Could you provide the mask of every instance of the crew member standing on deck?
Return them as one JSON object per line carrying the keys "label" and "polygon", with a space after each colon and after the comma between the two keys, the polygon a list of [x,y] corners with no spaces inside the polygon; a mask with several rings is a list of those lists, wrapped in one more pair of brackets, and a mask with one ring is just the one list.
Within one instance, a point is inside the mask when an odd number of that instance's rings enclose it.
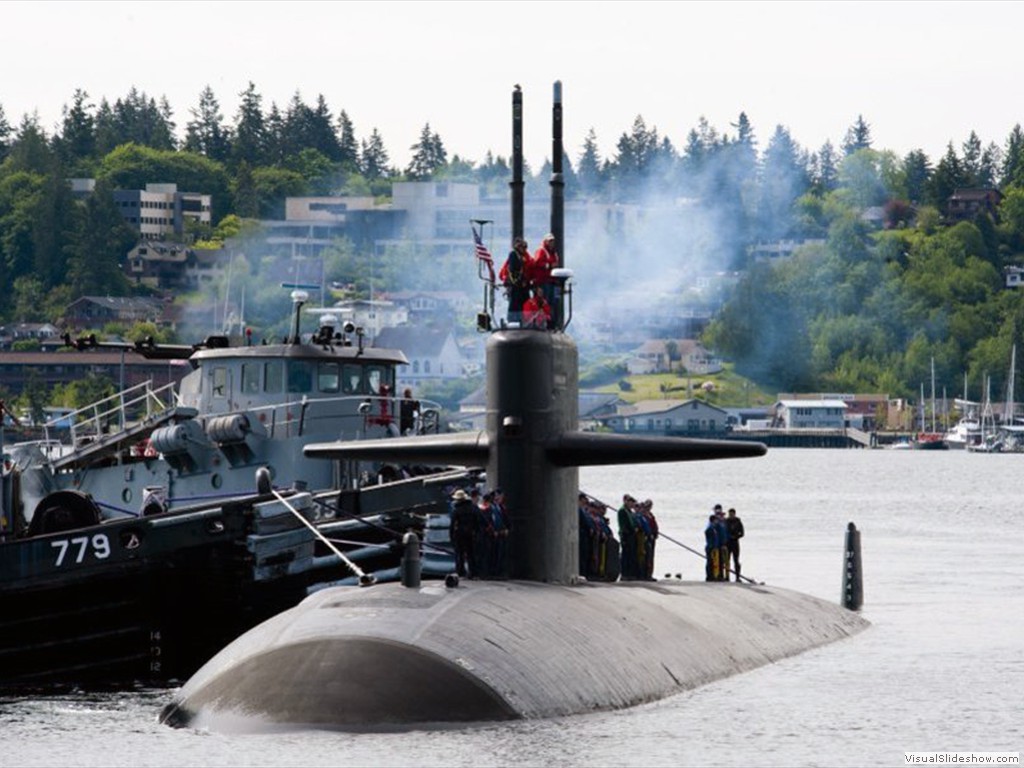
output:
{"label": "crew member standing on deck", "polygon": [[744,536],[744,528],[741,519],[738,517],[734,508],[729,508],[726,523],[729,534],[728,550],[731,557],[732,565],[736,575],[736,581],[739,582],[741,578],[740,551],[739,539]]}
{"label": "crew member standing on deck", "polygon": [[460,577],[470,576],[475,579],[478,575],[478,566],[475,556],[474,549],[478,526],[478,509],[464,490],[458,488],[452,496],[453,504],[450,519],[449,536],[455,551],[456,571]]}
{"label": "crew member standing on deck", "polygon": [[719,580],[719,563],[720,549],[718,541],[718,534],[717,521],[715,515],[711,514],[708,519],[704,532],[705,536],[706,581],[715,581]]}
{"label": "crew member standing on deck", "polygon": [[530,265],[529,276],[531,285],[541,287],[548,305],[554,305],[557,298],[555,292],[556,285],[555,279],[552,275],[552,270],[558,267],[558,257],[555,238],[553,234],[547,234],[544,238],[541,246],[534,255]]}
{"label": "crew member standing on deck", "polygon": [[728,527],[725,521],[725,513],[720,505],[715,505],[715,512],[716,526],[719,548],[719,580],[724,581],[729,581],[729,534]]}
{"label": "crew member standing on deck", "polygon": [[621,579],[624,581],[636,579],[637,575],[637,528],[633,512],[634,499],[627,493],[623,498],[623,502],[618,511],[618,520],[619,538],[621,549]]}
{"label": "crew member standing on deck", "polygon": [[403,393],[403,397],[399,404],[400,412],[400,431],[401,435],[409,435],[415,433],[415,420],[419,413],[420,409],[420,404],[418,400],[413,399],[413,394],[411,388],[406,388]]}

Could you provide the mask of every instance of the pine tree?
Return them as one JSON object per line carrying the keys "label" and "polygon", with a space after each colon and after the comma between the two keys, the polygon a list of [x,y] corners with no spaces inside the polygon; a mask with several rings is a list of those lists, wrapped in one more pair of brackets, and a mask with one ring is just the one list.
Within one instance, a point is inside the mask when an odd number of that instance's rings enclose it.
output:
{"label": "pine tree", "polygon": [[858,115],[857,120],[848,130],[843,143],[844,154],[847,156],[861,149],[867,149],[871,148],[871,143],[870,127],[864,120],[862,115]]}
{"label": "pine tree", "polygon": [[287,142],[285,137],[286,127],[285,120],[276,104],[272,103],[266,118],[266,160],[274,166],[281,166],[288,154]]}
{"label": "pine tree", "polygon": [[304,148],[310,148],[315,149],[334,163],[340,162],[342,155],[338,137],[335,132],[334,121],[323,95],[319,94],[317,100],[316,107],[310,111],[308,118],[309,120],[307,144]]}
{"label": "pine tree", "polygon": [[[343,109],[338,116],[338,130],[339,160],[343,168],[350,171],[354,171],[360,167],[359,147],[355,135],[353,123]],[[385,169],[381,169],[382,174]]]}
{"label": "pine tree", "polygon": [[930,160],[921,149],[910,151],[904,159],[902,166],[905,187],[903,191],[908,201],[916,205],[926,200],[928,186],[932,171]]}
{"label": "pine tree", "polygon": [[1011,184],[1024,187],[1024,132],[1018,122],[1012,129],[1007,139],[1001,166],[1000,186],[1005,188]]}
{"label": "pine tree", "polygon": [[185,150],[205,155],[209,159],[222,162],[227,160],[230,152],[230,135],[224,124],[219,104],[210,86],[208,84],[201,92],[197,108],[189,111],[193,118],[186,126]]}
{"label": "pine tree", "polygon": [[804,156],[799,146],[793,139],[788,129],[778,124],[764,154],[762,171],[761,202],[759,208],[760,231],[769,239],[773,240],[788,236],[794,223],[793,214],[793,203],[807,191],[809,184],[807,177]]}
{"label": "pine tree", "polygon": [[407,168],[405,174],[410,180],[427,180],[431,178],[435,171],[447,162],[447,156],[439,136],[431,130],[428,122],[421,131],[420,140],[410,148],[414,153]]}
{"label": "pine tree", "polygon": [[981,167],[982,146],[981,141],[976,132],[972,130],[967,140],[962,146],[963,152],[962,162],[961,166],[966,180],[966,186],[975,187],[980,185],[978,181],[980,173]]}
{"label": "pine tree", "polygon": [[238,164],[234,182],[234,209],[238,216],[245,218],[259,218],[259,198],[251,166],[243,159]]}
{"label": "pine tree", "polygon": [[827,140],[817,153],[817,170],[814,180],[814,185],[819,193],[825,194],[836,189],[838,185],[838,170],[839,158],[831,142]]}
{"label": "pine tree", "polygon": [[596,134],[591,126],[585,138],[582,152],[580,156],[577,168],[578,185],[581,197],[592,198],[597,197],[602,188],[601,160],[598,149]]}
{"label": "pine tree", "polygon": [[978,168],[977,183],[979,187],[990,188],[995,187],[997,171],[1001,163],[1001,149],[991,141],[985,148],[982,153]]}
{"label": "pine tree", "polygon": [[4,111],[2,105],[0,105],[0,163],[6,158],[10,150],[10,139],[12,130]]}
{"label": "pine tree", "polygon": [[112,189],[101,181],[93,192],[76,210],[75,236],[69,244],[67,277],[76,295],[126,295],[128,291],[127,281],[119,265],[125,254],[136,241],[136,234],[124,221],[113,201]]}
{"label": "pine tree", "polygon": [[55,138],[55,146],[61,159],[66,165],[73,166],[76,162],[92,157],[96,150],[95,129],[95,122],[91,113],[93,106],[87,102],[88,94],[80,89],[76,89],[71,108],[65,105],[60,136]]}
{"label": "pine tree", "polygon": [[360,169],[363,176],[371,181],[387,177],[389,171],[388,166],[390,161],[381,136],[376,128],[374,128],[369,139],[362,142],[361,161]]}
{"label": "pine tree", "polygon": [[929,202],[942,210],[946,210],[949,198],[956,190],[965,186],[967,178],[960,161],[951,142],[947,146],[947,151],[936,167],[929,184]]}
{"label": "pine tree", "polygon": [[261,106],[262,97],[257,93],[254,83],[250,81],[245,91],[239,94],[241,100],[235,120],[231,155],[233,162],[239,165],[245,163],[250,169],[265,164],[267,151],[266,147],[267,143],[266,128]]}

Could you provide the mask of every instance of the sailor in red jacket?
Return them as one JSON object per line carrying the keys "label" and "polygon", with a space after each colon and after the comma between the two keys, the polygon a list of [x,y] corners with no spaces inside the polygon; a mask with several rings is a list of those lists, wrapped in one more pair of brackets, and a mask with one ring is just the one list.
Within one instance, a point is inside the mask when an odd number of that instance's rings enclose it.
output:
{"label": "sailor in red jacket", "polygon": [[523,327],[549,328],[551,321],[551,307],[546,298],[541,286],[537,285],[533,287],[533,295],[523,304]]}
{"label": "sailor in red jacket", "polygon": [[549,303],[553,302],[555,281],[551,274],[552,270],[559,266],[554,234],[547,234],[544,238],[541,246],[536,252],[531,262],[529,275],[531,284],[543,286],[546,297]]}

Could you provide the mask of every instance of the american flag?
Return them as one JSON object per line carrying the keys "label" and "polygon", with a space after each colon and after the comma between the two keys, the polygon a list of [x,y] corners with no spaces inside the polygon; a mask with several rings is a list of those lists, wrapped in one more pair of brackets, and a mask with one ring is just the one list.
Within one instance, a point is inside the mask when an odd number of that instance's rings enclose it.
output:
{"label": "american flag", "polygon": [[491,282],[494,283],[494,261],[491,254],[483,242],[475,226],[471,225],[474,241],[476,258],[487,265]]}

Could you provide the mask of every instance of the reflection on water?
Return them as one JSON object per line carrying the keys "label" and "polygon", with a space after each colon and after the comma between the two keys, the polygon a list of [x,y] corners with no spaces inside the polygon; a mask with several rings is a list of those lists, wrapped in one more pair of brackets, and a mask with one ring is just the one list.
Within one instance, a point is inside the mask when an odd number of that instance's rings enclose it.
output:
{"label": "reflection on water", "polygon": [[[1020,712],[1024,674],[1024,532],[1018,483],[1024,456],[957,453],[778,449],[759,459],[581,470],[581,486],[592,495],[616,505],[624,492],[652,500],[662,529],[677,541],[702,550],[703,522],[714,503],[736,508],[748,532],[743,541],[743,575],[838,602],[841,584],[843,535],[850,520],[862,531],[866,616],[874,626],[857,637],[645,706],[564,719],[398,734],[286,733],[240,736],[165,728],[155,721],[170,692],[149,691],[103,696],[0,700],[0,719],[6,736],[1,765],[255,765],[577,765],[600,766],[699,765],[894,765],[910,750],[1021,751],[1024,741]],[[656,573],[703,579],[702,560],[663,538],[658,544]]]}

